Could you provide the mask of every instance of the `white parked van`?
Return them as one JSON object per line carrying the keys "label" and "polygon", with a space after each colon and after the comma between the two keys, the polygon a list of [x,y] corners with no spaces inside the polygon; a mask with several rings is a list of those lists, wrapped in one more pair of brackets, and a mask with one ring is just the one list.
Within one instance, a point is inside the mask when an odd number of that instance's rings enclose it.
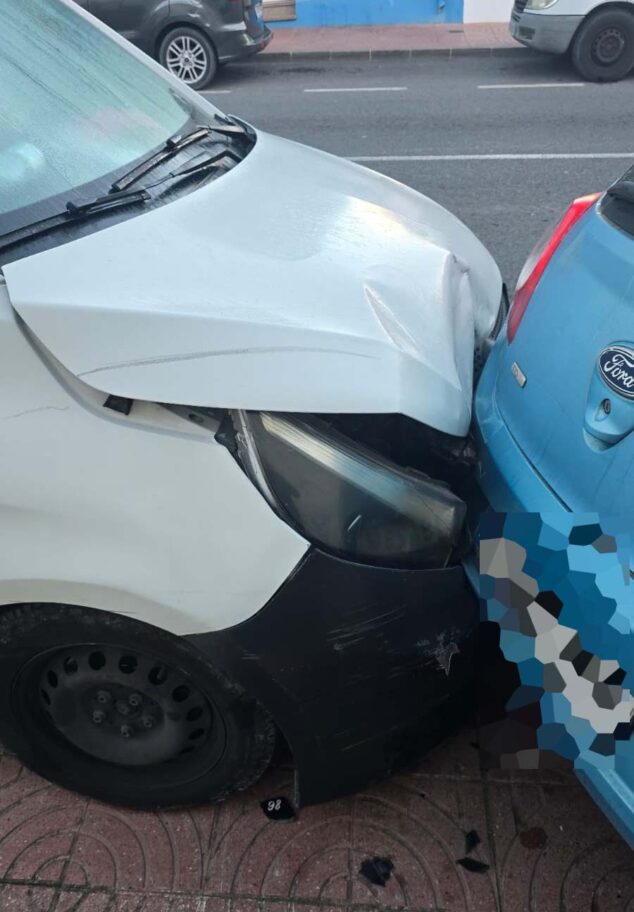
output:
{"label": "white parked van", "polygon": [[634,68],[634,0],[622,0],[618,3],[601,0],[515,0],[510,23],[511,34],[523,44],[541,51],[563,54],[569,51],[574,65],[581,76],[592,81],[615,81],[623,78]]}
{"label": "white parked van", "polygon": [[146,807],[214,799],[254,781],[267,765],[279,736],[289,744],[298,772],[298,799],[307,804],[356,788],[414,758],[465,707],[479,611],[460,561],[469,547],[463,490],[474,464],[470,437],[473,367],[503,318],[501,276],[491,256],[465,226],[430,199],[357,165],[259,131],[219,110],[68,0],[0,0],[0,700],[0,740],[44,776],[103,799]]}

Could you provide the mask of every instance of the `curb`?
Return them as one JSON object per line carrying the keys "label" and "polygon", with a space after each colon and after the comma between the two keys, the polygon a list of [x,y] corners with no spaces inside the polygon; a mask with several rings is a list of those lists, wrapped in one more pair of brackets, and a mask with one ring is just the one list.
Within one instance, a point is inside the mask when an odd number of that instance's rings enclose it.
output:
{"label": "curb", "polygon": [[380,50],[343,50],[331,51],[317,50],[274,52],[265,52],[252,58],[252,62],[260,64],[298,61],[307,60],[320,60],[327,61],[341,58],[374,61],[394,58],[399,59],[411,59],[426,56],[430,56],[450,59],[454,57],[476,56],[483,57],[504,57],[521,55],[533,55],[536,51],[518,45],[518,47],[492,47],[484,48],[474,47],[439,49],[435,48]]}

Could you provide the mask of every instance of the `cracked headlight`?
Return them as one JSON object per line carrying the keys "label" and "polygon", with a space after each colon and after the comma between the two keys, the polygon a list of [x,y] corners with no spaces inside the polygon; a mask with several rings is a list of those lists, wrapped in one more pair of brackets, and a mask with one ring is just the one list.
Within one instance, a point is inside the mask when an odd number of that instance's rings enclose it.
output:
{"label": "cracked headlight", "polygon": [[322,422],[312,418],[268,413],[232,412],[239,458],[248,474],[271,504],[307,539],[329,551],[358,561],[398,566],[441,567],[448,563],[460,538],[467,506],[445,484],[432,480],[421,472],[403,468],[359,445]]}

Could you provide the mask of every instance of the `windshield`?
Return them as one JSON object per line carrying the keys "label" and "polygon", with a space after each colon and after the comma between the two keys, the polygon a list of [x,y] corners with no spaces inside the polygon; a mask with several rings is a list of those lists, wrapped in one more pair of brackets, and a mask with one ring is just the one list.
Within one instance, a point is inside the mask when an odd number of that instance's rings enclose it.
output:
{"label": "windshield", "polygon": [[0,209],[0,234],[16,229],[59,208],[59,202],[68,200],[78,188],[96,184],[129,167],[131,163],[149,154],[196,117],[195,107],[163,78],[63,0],[0,0]]}

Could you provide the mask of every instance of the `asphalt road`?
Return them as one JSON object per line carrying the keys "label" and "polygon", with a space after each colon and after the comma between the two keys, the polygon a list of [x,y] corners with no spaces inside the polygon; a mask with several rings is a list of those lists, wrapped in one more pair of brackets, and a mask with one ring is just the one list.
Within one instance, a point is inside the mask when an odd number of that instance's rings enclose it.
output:
{"label": "asphalt road", "polygon": [[[257,61],[225,67],[206,96],[221,109],[240,116],[262,129],[348,157],[366,159],[363,163],[421,191],[451,209],[470,226],[495,255],[505,278],[512,286],[531,247],[546,227],[575,196],[604,188],[634,162],[634,138],[631,119],[634,79],[611,85],[581,84],[565,59],[520,53],[513,56],[398,59],[367,61],[348,59],[281,64]],[[515,157],[481,158],[490,155]]]}

